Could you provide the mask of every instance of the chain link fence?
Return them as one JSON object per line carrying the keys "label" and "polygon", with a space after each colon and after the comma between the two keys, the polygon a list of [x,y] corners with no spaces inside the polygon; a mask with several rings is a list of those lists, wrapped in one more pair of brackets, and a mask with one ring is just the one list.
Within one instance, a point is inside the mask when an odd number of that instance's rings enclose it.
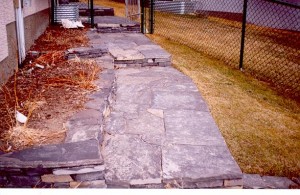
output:
{"label": "chain link fence", "polygon": [[300,100],[300,2],[297,0],[208,0],[181,1],[183,0],[166,1],[154,0],[154,6],[155,14],[154,33],[161,35],[173,41],[179,42],[208,55],[214,58],[220,59],[230,66],[237,68],[241,68],[246,72],[259,79],[265,81],[282,93]]}

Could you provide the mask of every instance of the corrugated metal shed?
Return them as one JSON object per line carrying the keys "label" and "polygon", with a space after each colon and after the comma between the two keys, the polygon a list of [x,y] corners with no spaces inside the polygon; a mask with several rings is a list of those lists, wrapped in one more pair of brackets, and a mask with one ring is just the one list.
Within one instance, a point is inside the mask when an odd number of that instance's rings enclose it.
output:
{"label": "corrugated metal shed", "polygon": [[61,19],[68,19],[74,21],[78,21],[79,17],[79,7],[78,5],[70,4],[62,4],[64,5],[55,6],[54,11],[54,22],[57,23],[61,23]]}

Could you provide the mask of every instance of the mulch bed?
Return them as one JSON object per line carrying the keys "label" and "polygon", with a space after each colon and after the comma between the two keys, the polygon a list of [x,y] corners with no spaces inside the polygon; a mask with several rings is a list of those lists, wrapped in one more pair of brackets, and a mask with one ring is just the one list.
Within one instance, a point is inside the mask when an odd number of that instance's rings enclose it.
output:
{"label": "mulch bed", "polygon": [[[84,46],[88,45],[88,40],[86,36],[87,29],[67,29],[57,26],[48,27],[45,32],[35,43],[30,50],[31,55],[28,55],[22,68],[15,72],[15,75],[10,78],[7,83],[0,88],[0,151],[5,152],[9,152],[43,144],[51,144],[60,143],[64,140],[66,131],[65,124],[69,117],[77,111],[81,109],[86,101],[86,94],[96,89],[92,82],[97,77],[97,73],[101,70],[93,60],[83,60],[76,58],[73,60],[66,60],[64,51],[70,48]],[[15,115],[16,110],[29,118],[25,124],[20,123],[16,121]]]}

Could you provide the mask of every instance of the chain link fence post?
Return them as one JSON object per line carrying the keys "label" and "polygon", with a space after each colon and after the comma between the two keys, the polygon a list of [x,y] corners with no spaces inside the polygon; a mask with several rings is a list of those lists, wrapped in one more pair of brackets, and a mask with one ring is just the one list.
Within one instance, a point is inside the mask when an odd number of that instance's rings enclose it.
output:
{"label": "chain link fence post", "polygon": [[91,28],[94,28],[94,1],[92,0],[90,0],[90,10],[91,24]]}
{"label": "chain link fence post", "polygon": [[241,39],[240,56],[239,68],[242,72],[243,68],[243,61],[244,57],[245,41],[246,29],[247,15],[247,8],[248,0],[244,0],[243,11],[242,28]]}
{"label": "chain link fence post", "polygon": [[141,0],[141,33],[145,33],[145,2],[144,1],[146,0]]}
{"label": "chain link fence post", "polygon": [[150,13],[150,32],[148,33],[153,34],[154,32],[154,2],[155,4],[154,0],[150,0],[150,11],[149,9]]}

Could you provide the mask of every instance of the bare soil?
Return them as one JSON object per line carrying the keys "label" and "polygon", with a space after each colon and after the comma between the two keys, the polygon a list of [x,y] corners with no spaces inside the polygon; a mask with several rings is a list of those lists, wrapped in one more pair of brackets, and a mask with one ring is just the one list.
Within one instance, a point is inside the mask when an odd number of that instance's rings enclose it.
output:
{"label": "bare soil", "polygon": [[[83,46],[87,46],[88,40],[85,34],[88,29],[67,29],[57,26],[48,27],[45,32],[35,43],[30,50],[42,53],[37,57],[27,56],[25,61],[23,67],[18,70],[0,90],[0,150],[4,152],[19,150],[29,147],[45,144],[54,144],[62,142],[65,137],[65,124],[69,117],[78,110],[82,108],[83,104],[86,100],[86,94],[91,92],[96,87],[92,84],[92,80],[96,78],[96,74],[99,70],[98,66],[92,61],[83,61],[79,59],[71,60],[66,60],[64,51],[69,48]],[[22,124],[15,120],[15,110],[28,117],[27,123]],[[36,67],[40,65],[45,68]]]}

